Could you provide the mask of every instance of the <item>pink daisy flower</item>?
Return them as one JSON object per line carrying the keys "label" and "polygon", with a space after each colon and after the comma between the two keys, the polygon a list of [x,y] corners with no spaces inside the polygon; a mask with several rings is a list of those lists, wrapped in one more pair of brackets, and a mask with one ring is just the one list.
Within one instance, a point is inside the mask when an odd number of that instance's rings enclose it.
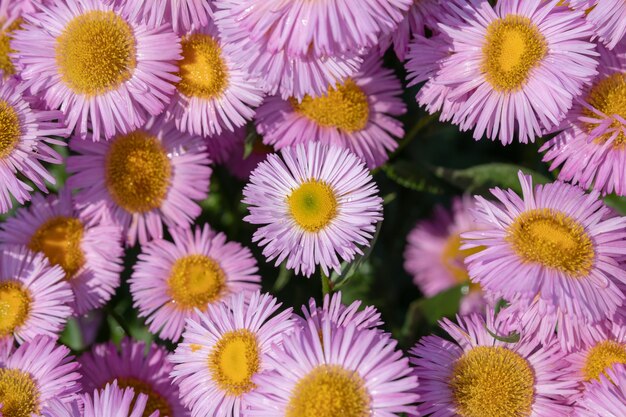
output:
{"label": "pink daisy flower", "polygon": [[79,358],[81,368],[83,389],[87,392],[103,389],[115,381],[120,388],[133,388],[136,394],[144,394],[149,398],[143,415],[151,415],[154,411],[159,411],[159,415],[165,417],[179,417],[188,416],[189,412],[182,404],[179,399],[178,386],[173,384],[169,374],[172,369],[167,350],[152,343],[147,350],[145,342],[137,342],[126,338],[121,341],[119,350],[112,342],[95,346]]}
{"label": "pink daisy flower", "polygon": [[252,171],[257,168],[260,163],[266,160],[269,155],[275,153],[275,149],[271,146],[264,144],[260,137],[255,138],[250,153],[246,155],[246,149],[245,136],[237,143],[227,159],[224,162],[230,173],[240,180],[247,181],[249,178]]}
{"label": "pink daisy flower", "polygon": [[626,252],[626,243],[623,239],[626,228],[626,218],[613,216],[611,210],[602,203],[597,192],[586,194],[582,189],[562,182],[533,186],[531,177],[519,173],[523,194],[522,198],[510,190],[493,189],[492,193],[500,202],[494,203],[477,196],[477,220],[486,224],[483,230],[462,234],[465,244],[460,248],[466,250],[480,247],[482,250],[466,259],[471,280],[480,284],[488,294],[505,299],[523,313],[532,303],[537,302],[538,313],[544,323],[569,320],[570,324],[563,323],[562,328],[574,330],[609,319],[624,302],[623,284],[626,280],[626,272],[620,266],[619,261]]}
{"label": "pink daisy flower", "polygon": [[271,155],[255,169],[243,191],[245,204],[249,206],[250,214],[243,219],[252,224],[264,225],[254,233],[253,241],[259,242],[268,261],[275,259],[276,266],[286,260],[286,267],[307,276],[311,275],[319,264],[324,274],[329,275],[329,267],[341,273],[340,259],[349,263],[358,254],[362,253],[361,247],[368,245],[376,229],[376,224],[382,220],[382,199],[376,195],[378,190],[363,162],[355,155],[344,149],[329,147],[316,143],[282,149],[282,158],[275,154]]}
{"label": "pink daisy flower", "polygon": [[7,78],[14,75],[18,72],[15,67],[14,59],[12,55],[15,52],[11,47],[10,43],[16,30],[20,29],[23,21],[22,14],[34,11],[34,6],[31,0],[0,0],[0,29],[0,77]]}
{"label": "pink daisy flower", "polygon": [[[418,93],[417,100],[432,113],[444,108],[442,119],[452,118],[452,122],[463,130],[474,129],[474,138],[479,139],[484,135],[493,140],[498,139],[504,144],[510,144],[516,136],[523,144],[557,126],[571,106],[573,100],[596,73],[595,44],[588,41],[593,33],[590,25],[584,21],[584,14],[558,5],[558,1],[530,0],[499,1],[494,9],[485,0],[473,0],[469,2],[461,1],[448,5],[449,9],[456,9],[456,15],[444,16],[438,28],[441,34],[430,40],[418,37],[416,43],[433,45],[428,50],[438,49],[439,53],[430,52],[425,56],[420,53],[422,48],[412,48],[407,66],[413,84],[426,80],[426,91]],[[435,106],[430,99],[438,100]]]}
{"label": "pink daisy flower", "polygon": [[180,133],[172,122],[165,122],[160,118],[153,119],[144,127],[127,134],[121,134],[109,140],[95,143],[76,137],[71,140],[70,149],[79,154],[70,156],[67,161],[67,170],[71,175],[67,183],[68,188],[79,190],[75,198],[82,217],[91,222],[109,221],[122,228],[126,243],[131,246],[138,240],[142,245],[151,239],[163,238],[163,225],[188,228],[202,210],[196,202],[205,198],[208,192],[211,172],[210,161],[201,138]]}
{"label": "pink daisy flower", "polygon": [[291,308],[275,315],[280,306],[276,299],[268,294],[255,293],[248,297],[241,293],[231,296],[226,302],[210,305],[205,313],[199,313],[197,318],[188,320],[183,342],[179,344],[171,360],[176,364],[172,375],[179,386],[183,403],[192,409],[192,417],[209,416],[220,417],[239,416],[247,406],[244,399],[247,394],[256,390],[257,386],[253,381],[254,376],[268,368],[265,362],[266,355],[275,349],[281,341],[292,329]]}
{"label": "pink daisy flower", "polygon": [[33,339],[38,335],[45,335],[55,338],[64,326],[67,320],[73,314],[70,305],[74,300],[74,296],[69,285],[65,279],[65,274],[61,268],[57,266],[51,267],[43,254],[30,252],[25,248],[5,245],[1,247],[0,264],[0,340],[15,338],[20,343]]}
{"label": "pink daisy flower", "polygon": [[585,384],[585,391],[581,398],[577,401],[573,417],[621,417],[626,415],[626,366],[622,365],[618,365],[613,369],[608,370],[606,374],[599,375],[599,380]]}
{"label": "pink daisy flower", "polygon": [[419,414],[441,417],[470,416],[511,416],[548,417],[569,415],[571,408],[567,398],[576,392],[576,382],[563,371],[564,355],[558,344],[544,345],[532,334],[526,334],[516,343],[508,343],[495,339],[489,332],[498,334],[502,323],[493,321],[492,311],[486,321],[479,313],[458,318],[458,326],[445,318],[440,326],[455,340],[451,342],[437,336],[425,336],[411,351],[412,361],[420,382],[416,392],[420,397]]}
{"label": "pink daisy flower", "polygon": [[87,137],[89,127],[93,132],[92,138],[99,140],[102,135],[108,139],[118,133],[126,133],[144,124],[149,115],[157,115],[164,110],[174,90],[172,82],[176,81],[174,60],[180,59],[181,51],[178,38],[167,25],[149,26],[130,17],[132,5],[115,7],[100,0],[67,0],[48,6],[40,5],[41,12],[25,15],[24,30],[16,32],[10,46],[19,52],[14,55],[22,69],[20,75],[28,87],[36,94],[40,94],[48,108],[64,111],[69,130],[76,128],[78,136]]}
{"label": "pink daisy flower", "polygon": [[246,138],[248,134],[246,127],[236,128],[233,132],[227,130],[222,132],[220,135],[205,138],[205,143],[207,147],[207,150],[212,161],[217,164],[225,164],[235,153],[239,153],[243,156]]}
{"label": "pink daisy flower", "polygon": [[72,305],[75,315],[82,315],[93,309],[101,307],[110,300],[120,282],[120,274],[123,269],[122,258],[124,253],[119,228],[101,223],[88,225],[82,222],[78,213],[73,207],[72,197],[69,188],[64,188],[58,196],[54,195],[47,198],[39,194],[33,196],[31,207],[19,209],[15,217],[8,218],[0,227],[0,243],[26,246],[33,251],[43,253],[51,265],[59,265],[65,273],[65,277],[74,293],[74,301]]}
{"label": "pink daisy flower", "polygon": [[587,21],[593,25],[594,32],[609,49],[615,48],[626,34],[626,4],[621,0],[569,0],[568,5],[573,8],[585,11]]}
{"label": "pink daisy flower", "polygon": [[43,336],[38,336],[31,341],[23,344],[10,354],[7,361],[0,370],[0,412],[6,417],[36,416],[50,404],[55,401],[70,402],[75,398],[80,390],[79,378],[80,374],[76,372],[79,366],[73,359],[68,348],[64,346],[57,346],[53,339]]}
{"label": "pink daisy flower", "polygon": [[41,163],[62,164],[62,158],[50,145],[65,145],[63,141],[52,139],[46,136],[64,136],[67,130],[58,121],[64,117],[60,111],[40,111],[32,107],[36,99],[25,93],[23,85],[13,78],[5,81],[0,81],[0,140],[0,214],[9,211],[13,206],[13,198],[21,205],[30,200],[30,193],[34,189],[25,179],[30,181],[41,191],[47,192],[46,181],[55,185],[55,179]]}
{"label": "pink daisy flower", "polygon": [[478,252],[480,248],[461,250],[461,234],[470,231],[481,230],[480,224],[476,222],[472,213],[476,206],[472,198],[467,196],[462,198],[454,198],[451,211],[438,205],[432,218],[420,221],[408,236],[404,256],[404,268],[413,278],[414,282],[425,296],[431,297],[441,292],[459,285],[466,285],[462,289],[464,296],[461,303],[461,314],[466,314],[484,307],[484,302],[474,303],[483,299],[479,284],[471,284],[465,261],[468,256]]}
{"label": "pink daisy flower", "polygon": [[107,0],[111,3],[119,5],[126,5],[129,13],[145,20],[153,27],[158,27],[170,23],[176,33],[182,35],[194,28],[199,28],[207,26],[211,20],[212,12],[210,0]]}
{"label": "pink daisy flower", "polygon": [[[78,400],[73,401],[65,404],[57,400],[51,399],[45,408],[42,412],[42,417],[84,417],[80,409],[80,405]],[[0,417],[2,412],[0,407]]]}
{"label": "pink daisy flower", "polygon": [[417,378],[410,367],[408,361],[396,347],[396,342],[380,330],[358,329],[354,323],[348,323],[343,327],[338,327],[327,318],[322,321],[321,330],[313,320],[308,320],[304,327],[285,337],[281,346],[269,352],[266,359],[270,370],[257,375],[252,379],[258,389],[246,395],[245,402],[252,408],[246,415],[261,417],[328,416],[361,416],[384,417],[398,415],[402,413],[415,414]]}
{"label": "pink daisy flower", "polygon": [[544,144],[540,151],[546,151],[543,161],[551,162],[550,169],[554,170],[560,167],[559,179],[579,184],[585,188],[593,188],[604,193],[615,193],[626,196],[626,45],[619,45],[611,52],[602,46],[598,47],[600,58],[599,73],[592,84],[576,102],[562,126],[564,130],[551,140]]}
{"label": "pink daisy flower", "polygon": [[159,333],[160,337],[177,341],[182,334],[187,318],[198,319],[199,313],[206,310],[207,306],[217,303],[227,298],[229,294],[256,290],[260,288],[261,277],[257,274],[258,270],[255,259],[249,249],[235,242],[228,242],[224,233],[216,233],[206,224],[201,228],[197,226],[194,230],[182,229],[170,229],[174,243],[164,240],[156,240],[144,246],[129,283],[135,306],[139,309],[139,317],[146,317],[151,332]]}
{"label": "pink daisy flower", "polygon": [[150,414],[146,412],[150,398],[146,395],[138,393],[136,396],[133,388],[120,389],[116,380],[111,384],[107,384],[102,390],[94,391],[93,396],[88,394],[82,396],[84,407],[83,413],[78,416],[74,414],[69,415],[72,417],[162,417],[157,410]]}
{"label": "pink daisy flower", "polygon": [[332,295],[326,294],[324,297],[322,306],[318,307],[314,298],[310,298],[309,304],[302,306],[303,317],[301,325],[306,326],[309,321],[315,323],[318,328],[321,332],[325,320],[329,320],[334,326],[345,327],[352,325],[359,329],[375,329],[383,324],[380,313],[374,306],[367,306],[360,310],[361,303],[360,299],[347,306],[342,303],[342,296],[341,292],[337,292]]}
{"label": "pink daisy flower", "polygon": [[318,141],[324,144],[337,146],[349,149],[364,160],[370,168],[376,168],[388,160],[387,152],[397,149],[396,138],[405,136],[402,124],[395,117],[406,114],[406,106],[401,98],[402,87],[392,70],[383,68],[381,59],[374,56],[364,63],[358,73],[329,89],[324,95],[314,98],[306,95],[301,102],[293,98],[284,100],[277,96],[268,98],[258,110],[256,120],[257,131],[263,136],[264,142],[273,146],[277,149],[311,141]]}

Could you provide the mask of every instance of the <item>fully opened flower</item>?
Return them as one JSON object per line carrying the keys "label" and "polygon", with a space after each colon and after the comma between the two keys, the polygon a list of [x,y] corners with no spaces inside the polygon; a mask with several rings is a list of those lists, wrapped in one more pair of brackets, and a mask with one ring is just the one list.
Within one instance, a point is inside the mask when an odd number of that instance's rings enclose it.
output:
{"label": "fully opened flower", "polygon": [[260,289],[260,278],[255,260],[249,249],[235,242],[228,242],[224,233],[216,233],[207,225],[192,230],[171,229],[173,243],[166,240],[156,240],[144,246],[130,281],[130,289],[141,316],[146,317],[151,331],[161,336],[175,341],[179,339],[188,318],[198,318],[198,311],[204,311],[209,305],[217,303],[227,298],[230,294]]}
{"label": "fully opened flower", "polygon": [[157,115],[163,111],[174,91],[172,82],[176,81],[174,61],[180,58],[181,51],[177,36],[165,25],[151,26],[130,18],[132,3],[114,7],[100,0],[60,0],[36,13],[26,15],[23,30],[15,33],[10,47],[20,52],[15,55],[21,68],[20,76],[35,94],[40,94],[49,108],[54,109],[60,108],[65,114],[69,129],[76,129],[79,136],[86,137],[89,128],[93,130],[93,138],[98,141],[102,135],[107,139],[120,132],[126,133],[142,125],[150,115]]}
{"label": "fully opened flower", "polygon": [[83,376],[82,383],[85,392],[104,389],[108,385],[116,381],[119,388],[133,388],[136,395],[141,394],[147,395],[148,399],[143,415],[147,417],[157,410],[162,417],[183,417],[190,414],[180,402],[177,385],[173,384],[169,374],[172,370],[172,366],[169,361],[169,354],[167,350],[152,343],[147,354],[145,342],[137,342],[126,338],[121,341],[119,350],[112,342],[95,346],[88,352],[83,354],[79,359]]}
{"label": "fully opened flower", "polygon": [[587,21],[593,25],[594,31],[603,43],[607,45],[610,49],[614,48],[626,36],[626,4],[621,0],[569,0],[568,5],[573,8],[585,11]]}
{"label": "fully opened flower", "polygon": [[583,395],[577,402],[573,417],[620,417],[626,414],[626,366],[622,365],[618,365],[613,369],[607,371],[606,375],[600,375],[599,380],[585,384],[585,390]]}
{"label": "fully opened flower", "polygon": [[32,0],[0,0],[0,29],[0,75],[4,78],[15,75],[17,71],[15,67],[15,57],[12,55],[15,51],[11,47],[10,43],[16,30],[20,29],[23,22],[22,15],[24,13],[33,11],[33,4]]}
{"label": "fully opened flower", "polygon": [[525,334],[517,343],[508,343],[494,338],[492,334],[500,334],[501,323],[493,320],[491,311],[486,321],[481,315],[475,314],[458,318],[458,325],[446,319],[441,323],[441,327],[453,338],[454,343],[437,336],[426,336],[411,350],[412,362],[419,377],[418,393],[421,401],[418,411],[424,415],[444,417],[522,416],[533,417],[567,416],[571,409],[567,397],[576,393],[576,382],[563,371],[564,355],[558,344],[544,345],[532,334]]}
{"label": "fully opened flower", "polygon": [[208,165],[210,161],[201,138],[180,133],[172,122],[165,122],[161,119],[152,119],[147,125],[128,134],[120,134],[107,141],[97,143],[76,137],[71,140],[69,148],[79,154],[68,157],[67,170],[72,174],[67,183],[67,187],[80,190],[75,197],[82,217],[92,222],[109,221],[123,228],[125,241],[132,246],[138,240],[143,244],[149,240],[163,237],[163,224],[169,226],[188,227],[201,212],[201,207],[195,202],[205,198],[208,192],[211,169]]}
{"label": "fully opened flower", "polygon": [[[583,11],[573,11],[555,1],[533,0],[500,1],[493,9],[486,0],[473,0],[469,2],[463,0],[455,3],[458,12],[456,16],[448,15],[438,27],[441,33],[429,40],[417,37],[416,44],[425,46],[411,48],[407,68],[414,83],[426,81],[425,89],[418,94],[417,101],[432,113],[444,108],[443,121],[449,118],[463,130],[474,129],[474,138],[479,139],[484,135],[493,140],[498,139],[504,144],[510,144],[516,136],[522,143],[531,142],[545,131],[556,127],[570,108],[573,100],[596,73],[595,45],[588,40],[593,34],[590,24],[585,23]],[[439,51],[435,53],[421,54],[422,49]]]}
{"label": "fully opened flower", "polygon": [[59,121],[64,117],[60,111],[43,111],[32,108],[36,99],[27,94],[24,90],[24,86],[16,80],[12,79],[0,82],[0,213],[6,213],[13,205],[12,197],[21,205],[30,200],[30,193],[34,189],[25,179],[31,182],[42,191],[47,191],[45,181],[55,184],[55,179],[41,163],[62,164],[62,158],[50,145],[65,145],[62,141],[46,137],[53,135],[66,136],[66,129]]}
{"label": "fully opened flower", "polygon": [[5,246],[0,249],[0,342],[14,338],[19,342],[32,339],[39,335],[45,335],[56,338],[56,334],[61,331],[67,320],[73,314],[70,305],[74,300],[74,296],[69,285],[65,280],[65,274],[61,268],[57,266],[51,267],[42,253],[35,254],[20,246]]}
{"label": "fully opened flower", "polygon": [[276,258],[276,266],[285,260],[287,267],[308,276],[314,272],[318,264],[327,275],[330,268],[340,272],[340,259],[348,262],[363,251],[360,247],[368,245],[376,229],[376,223],[382,220],[382,199],[377,196],[377,188],[364,164],[358,157],[347,150],[334,147],[328,147],[317,143],[282,149],[282,158],[275,154],[260,164],[250,177],[250,182],[244,189],[244,203],[249,206],[250,213],[244,220],[250,223],[262,225],[252,238],[264,247],[263,253],[270,261]]}
{"label": "fully opened flower", "polygon": [[102,307],[112,296],[119,284],[122,267],[123,248],[119,228],[105,223],[95,224],[85,224],[80,218],[79,214],[73,207],[73,201],[69,189],[64,188],[59,195],[46,198],[40,194],[33,196],[31,207],[18,210],[16,216],[8,219],[0,225],[0,243],[27,246],[33,251],[43,253],[51,265],[60,265],[75,295],[73,306],[75,315],[81,315],[95,308]]}
{"label": "fully opened flower", "polygon": [[171,360],[176,364],[172,374],[180,388],[182,401],[192,410],[192,416],[197,417],[207,416],[222,417],[239,416],[246,407],[245,395],[255,390],[257,386],[253,381],[254,376],[267,369],[265,358],[267,354],[275,349],[292,328],[291,308],[275,315],[281,305],[272,296],[256,292],[247,298],[244,294],[234,295],[224,302],[209,306],[207,311],[188,321],[183,342],[179,344]]}
{"label": "fully opened flower", "polygon": [[383,68],[381,60],[375,56],[366,61],[357,74],[332,87],[323,95],[319,97],[305,96],[301,102],[295,98],[284,100],[277,96],[268,98],[263,106],[259,108],[255,119],[258,132],[263,136],[264,142],[278,149],[288,146],[314,141],[349,149],[364,160],[370,168],[376,168],[388,159],[387,153],[396,149],[397,145],[395,138],[404,136],[403,124],[394,118],[406,113],[406,107],[400,97],[402,91],[401,84],[392,71]]}

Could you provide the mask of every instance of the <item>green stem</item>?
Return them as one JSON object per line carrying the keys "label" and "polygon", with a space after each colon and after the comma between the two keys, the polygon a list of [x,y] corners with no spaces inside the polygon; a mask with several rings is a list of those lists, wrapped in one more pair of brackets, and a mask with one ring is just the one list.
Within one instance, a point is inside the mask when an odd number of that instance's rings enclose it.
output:
{"label": "green stem", "polygon": [[332,293],[332,284],[329,277],[322,271],[320,271],[321,278],[322,282],[322,292],[324,296]]}

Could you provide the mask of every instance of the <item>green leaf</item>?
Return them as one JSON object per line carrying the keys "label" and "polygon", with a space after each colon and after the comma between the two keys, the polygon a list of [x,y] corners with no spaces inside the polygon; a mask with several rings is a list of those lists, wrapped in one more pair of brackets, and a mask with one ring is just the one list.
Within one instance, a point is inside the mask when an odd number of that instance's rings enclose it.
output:
{"label": "green leaf", "polygon": [[415,191],[433,194],[443,194],[443,189],[439,186],[430,178],[428,174],[419,169],[416,164],[405,161],[399,161],[391,165],[383,165],[380,168],[390,180],[405,188]]}
{"label": "green leaf", "polygon": [[493,332],[485,325],[485,328],[488,333],[495,339],[502,342],[507,343],[515,343],[519,342],[521,336],[518,332],[514,332],[508,335],[504,336],[499,335]]}
{"label": "green leaf", "polygon": [[273,292],[277,292],[283,289],[290,281],[293,276],[293,270],[287,269],[286,266],[286,262],[280,265],[279,273],[273,287]]}
{"label": "green leaf", "polygon": [[363,262],[368,259],[378,239],[382,225],[382,221],[377,224],[375,233],[370,243],[369,247],[366,247],[362,255],[357,255],[353,261],[347,264],[342,264],[342,274],[337,274],[336,272],[332,272],[330,279],[333,284],[333,290],[338,290],[345,285],[358,271]]}
{"label": "green leaf", "polygon": [[614,194],[610,194],[612,195],[607,195],[604,199],[605,204],[619,212],[620,214],[625,215],[626,213],[626,198],[618,196]]}

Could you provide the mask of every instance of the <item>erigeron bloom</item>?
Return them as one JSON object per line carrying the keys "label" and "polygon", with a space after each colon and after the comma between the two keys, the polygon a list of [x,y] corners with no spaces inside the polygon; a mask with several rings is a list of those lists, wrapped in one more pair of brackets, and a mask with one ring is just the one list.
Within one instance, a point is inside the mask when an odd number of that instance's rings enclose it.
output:
{"label": "erigeron bloom", "polygon": [[79,366],[69,354],[71,350],[64,346],[57,346],[53,339],[40,335],[31,341],[23,344],[10,354],[7,361],[0,369],[0,412],[5,417],[25,417],[38,416],[53,402],[60,401],[64,403],[72,401],[77,395],[80,390],[80,374],[76,372]]}
{"label": "erigeron bloom", "polygon": [[0,0],[0,77],[5,78],[15,75],[17,71],[15,67],[13,54],[15,51],[11,47],[10,43],[16,30],[20,29],[23,22],[22,14],[34,11],[32,0]]}
{"label": "erigeron bloom", "polygon": [[59,265],[64,271],[66,280],[69,284],[74,294],[73,310],[75,315],[82,315],[93,309],[101,307],[108,302],[119,285],[122,267],[123,248],[119,228],[105,223],[87,224],[81,220],[78,212],[74,209],[72,197],[69,189],[64,187],[59,196],[52,195],[47,198],[40,194],[33,196],[31,206],[19,209],[14,217],[8,218],[0,226],[0,244],[24,245],[35,252],[42,252],[52,265]]}
{"label": "erigeron bloom", "polygon": [[[578,187],[560,182],[533,186],[531,177],[519,173],[523,194],[520,198],[513,190],[492,189],[492,193],[499,202],[491,202],[477,195],[476,218],[486,225],[482,231],[464,233],[462,249],[483,248],[479,252],[466,258],[470,278],[481,286],[486,293],[509,301],[513,307],[523,312],[534,304],[543,323],[552,322],[552,332],[558,320],[564,332],[575,332],[612,317],[625,300],[623,284],[626,280],[626,272],[618,264],[626,252],[624,237],[626,218],[615,215],[599,198],[599,192],[586,193]],[[570,345],[579,341],[565,342]]]}
{"label": "erigeron bloom", "polygon": [[247,153],[245,135],[236,145],[225,162],[227,168],[232,175],[243,181],[248,181],[251,173],[262,162],[266,160],[269,155],[275,153],[275,149],[271,146],[264,144],[261,137],[254,137],[251,148]]}
{"label": "erigeron bloom", "polygon": [[106,0],[110,3],[121,5],[126,4],[128,10],[132,15],[137,17],[146,21],[151,25],[157,27],[170,23],[176,33],[182,35],[193,28],[201,28],[206,26],[210,23],[212,14],[211,4],[211,0]]}
{"label": "erigeron bloom", "polygon": [[125,240],[130,247],[138,241],[143,244],[152,239],[163,238],[163,225],[187,228],[202,211],[197,201],[204,199],[208,192],[211,172],[210,163],[202,138],[188,135],[178,131],[173,123],[153,118],[144,126],[127,134],[119,134],[107,141],[94,142],[75,136],[70,142],[70,149],[76,153],[67,158],[67,170],[71,175],[67,182],[67,187],[78,190],[75,200],[81,216],[89,222],[111,222],[122,228]]}
{"label": "erigeron bloom", "polygon": [[600,375],[598,379],[585,384],[584,394],[576,403],[572,417],[621,417],[626,415],[626,366],[622,365],[618,365],[613,369],[608,370],[605,374]]}
{"label": "erigeron bloom", "polygon": [[377,195],[378,189],[365,165],[358,157],[347,150],[311,142],[307,144],[283,149],[280,156],[272,154],[254,170],[250,177],[250,181],[243,190],[244,197],[243,202],[248,205],[250,213],[244,220],[262,226],[254,233],[253,240],[263,247],[263,253],[269,262],[275,259],[276,266],[286,260],[286,267],[307,276],[313,273],[318,265],[327,276],[331,268],[340,273],[340,259],[349,263],[358,254],[363,254],[361,247],[369,245],[378,223],[382,220],[382,199]]}
{"label": "erigeron bloom", "polygon": [[263,141],[277,149],[313,141],[349,149],[364,160],[371,169],[381,165],[389,159],[387,154],[398,147],[396,140],[404,136],[404,130],[401,122],[395,118],[406,113],[406,106],[401,98],[402,88],[400,81],[391,70],[383,68],[381,59],[374,55],[371,59],[367,59],[356,75],[328,88],[326,93],[318,97],[306,96],[300,101],[293,97],[285,100],[277,96],[268,98],[258,110],[255,118],[257,130],[263,137]]}
{"label": "erigeron bloom", "polygon": [[574,106],[563,123],[563,131],[542,146],[540,150],[546,152],[543,161],[551,162],[550,169],[554,170],[560,167],[559,179],[572,182],[586,188],[593,188],[604,193],[626,194],[626,45],[620,44],[612,52],[599,45],[600,60],[599,73],[593,83],[575,102]]}
{"label": "erigeron bloom", "polygon": [[227,130],[222,132],[220,135],[205,138],[206,147],[212,162],[221,165],[227,163],[235,153],[239,153],[243,156],[246,138],[248,135],[248,129],[245,127],[240,127],[231,132]]}
{"label": "erigeron bloom", "polygon": [[564,370],[564,354],[557,343],[543,346],[533,333],[524,333],[517,343],[508,343],[494,338],[493,334],[504,336],[501,332],[502,323],[493,319],[493,312],[488,312],[486,321],[480,314],[458,317],[458,325],[444,318],[440,326],[453,338],[454,343],[437,336],[426,336],[411,350],[412,362],[419,377],[419,385],[416,391],[422,402],[417,410],[422,414],[443,417],[498,417],[509,416],[548,417],[569,415],[571,408],[568,397],[578,392],[576,383]]}
{"label": "erigeron bloom", "polygon": [[33,253],[21,246],[13,246],[3,245],[0,250],[0,344],[14,338],[19,343],[33,339],[38,335],[44,335],[56,338],[58,333],[62,330],[67,320],[73,314],[70,305],[75,300],[70,286],[65,279],[65,274],[59,266],[51,267],[43,254],[39,253]]}
{"label": "erigeron bloom", "polygon": [[158,115],[164,110],[174,91],[173,82],[177,81],[175,60],[179,59],[181,50],[178,38],[168,25],[150,26],[130,17],[131,3],[114,7],[101,0],[68,0],[56,2],[48,7],[40,6],[41,11],[24,16],[23,30],[16,31],[10,46],[20,52],[13,55],[21,68],[20,76],[34,94],[39,94],[49,109],[62,109],[70,132],[74,128],[79,136],[84,137],[92,130],[94,139],[109,138],[118,133],[126,133],[143,125],[150,115]]}
{"label": "erigeron bloom", "polygon": [[294,417],[307,416],[330,417],[340,416],[349,417],[389,417],[405,413],[415,415],[417,397],[415,393],[418,384],[416,376],[401,351],[396,350],[396,343],[388,334],[375,329],[358,329],[355,323],[347,323],[343,326],[335,326],[328,317],[322,320],[321,330],[315,321],[308,320],[292,334],[284,338],[281,348],[272,349],[266,360],[271,371],[259,373],[252,379],[258,388],[246,396],[244,401],[252,408],[246,415],[261,417]]}
{"label": "erigeron bloom", "polygon": [[66,129],[60,122],[63,118],[62,113],[56,110],[50,111],[39,110],[33,106],[36,99],[25,92],[25,86],[15,79],[0,81],[0,214],[9,211],[13,206],[13,198],[21,205],[30,200],[33,188],[30,182],[41,191],[47,192],[46,181],[54,185],[56,180],[41,163],[62,164],[62,158],[50,145],[64,145],[63,141],[47,137],[52,135],[61,136],[66,135]]}
{"label": "erigeron bloom", "polygon": [[156,411],[149,415],[145,411],[149,406],[148,404],[150,400],[147,395],[136,393],[133,388],[129,388],[121,389],[115,380],[112,384],[108,384],[101,390],[94,391],[93,394],[84,394],[81,398],[84,404],[84,409],[81,415],[71,414],[66,417],[165,417]]}
{"label": "erigeron bloom", "polygon": [[245,400],[247,394],[256,390],[260,386],[252,381],[255,376],[268,369],[265,355],[278,348],[283,338],[292,331],[291,308],[278,313],[280,305],[272,295],[255,292],[249,297],[242,293],[233,295],[223,302],[209,305],[207,311],[188,321],[183,340],[178,346],[171,359],[175,364],[172,376],[180,388],[180,394],[184,404],[190,408],[193,417],[213,416],[218,417],[240,416],[248,406]]}
{"label": "erigeron bloom", "polygon": [[465,314],[483,307],[482,294],[479,284],[471,284],[465,261],[468,256],[480,251],[480,247],[467,250],[461,250],[461,234],[470,231],[481,230],[481,225],[476,221],[472,212],[477,207],[470,196],[453,199],[450,211],[442,206],[436,207],[432,217],[418,222],[407,237],[407,245],[404,252],[404,268],[413,277],[413,281],[425,296],[431,297],[441,292],[460,285],[465,285],[461,290],[464,296],[461,302],[461,313]]}
{"label": "erigeron bloom", "polygon": [[[518,0],[500,1],[494,8],[485,0],[473,0],[469,2],[463,0],[448,6],[458,13],[445,16],[438,27],[439,35],[429,39],[417,36],[415,43],[423,46],[411,48],[407,68],[413,84],[426,80],[426,86],[418,93],[417,100],[432,113],[443,109],[442,120],[450,119],[463,130],[474,129],[474,138],[479,139],[485,135],[490,139],[510,144],[516,136],[521,143],[531,142],[547,130],[554,129],[565,116],[575,98],[596,73],[595,45],[588,40],[593,34],[591,27],[584,19],[584,13],[559,6],[557,0]],[[428,53],[422,54],[424,48]]]}
{"label": "erigeron bloom", "polygon": [[180,80],[176,85],[176,94],[168,110],[169,116],[173,118],[181,131],[203,136],[214,136],[244,126],[255,114],[255,108],[261,104],[264,94],[260,88],[258,79],[251,76],[243,65],[235,62],[219,35],[212,21],[208,27],[191,31],[182,37],[182,60],[178,62],[178,76]]}
{"label": "erigeron bloom", "polygon": [[295,319],[300,319],[303,326],[309,321],[315,324],[321,332],[324,321],[328,320],[334,325],[340,327],[345,327],[352,325],[359,329],[375,329],[383,324],[380,312],[373,306],[366,306],[361,310],[361,301],[357,300],[347,306],[342,303],[342,292],[337,292],[331,295],[327,293],[324,297],[322,306],[318,306],[314,298],[310,298],[308,305],[302,305],[302,319],[298,315]]}
{"label": "erigeron bloom", "polygon": [[108,385],[116,381],[119,388],[133,388],[136,395],[143,394],[149,398],[142,416],[147,417],[159,410],[159,415],[165,417],[184,417],[189,415],[189,411],[183,406],[179,398],[177,385],[173,384],[169,374],[172,369],[172,365],[169,361],[169,352],[164,348],[153,343],[147,346],[145,342],[140,342],[125,338],[121,342],[119,348],[111,342],[94,346],[90,350],[79,357],[78,361],[81,365],[82,383],[84,392],[91,392],[104,389]]}
{"label": "erigeron bloom", "polygon": [[145,317],[151,332],[159,334],[161,338],[177,341],[183,332],[186,320],[192,318],[197,320],[200,312],[205,311],[208,306],[226,300],[231,294],[254,291],[260,288],[260,279],[256,262],[249,249],[236,242],[228,242],[224,233],[216,233],[206,224],[193,230],[183,229],[170,229],[173,242],[161,239],[155,240],[144,246],[129,283],[135,306],[139,309],[139,317]]}
{"label": "erigeron bloom", "polygon": [[569,0],[568,5],[573,8],[585,11],[586,20],[593,25],[594,32],[603,43],[607,45],[609,49],[613,48],[623,40],[626,34],[626,3],[622,0]]}

